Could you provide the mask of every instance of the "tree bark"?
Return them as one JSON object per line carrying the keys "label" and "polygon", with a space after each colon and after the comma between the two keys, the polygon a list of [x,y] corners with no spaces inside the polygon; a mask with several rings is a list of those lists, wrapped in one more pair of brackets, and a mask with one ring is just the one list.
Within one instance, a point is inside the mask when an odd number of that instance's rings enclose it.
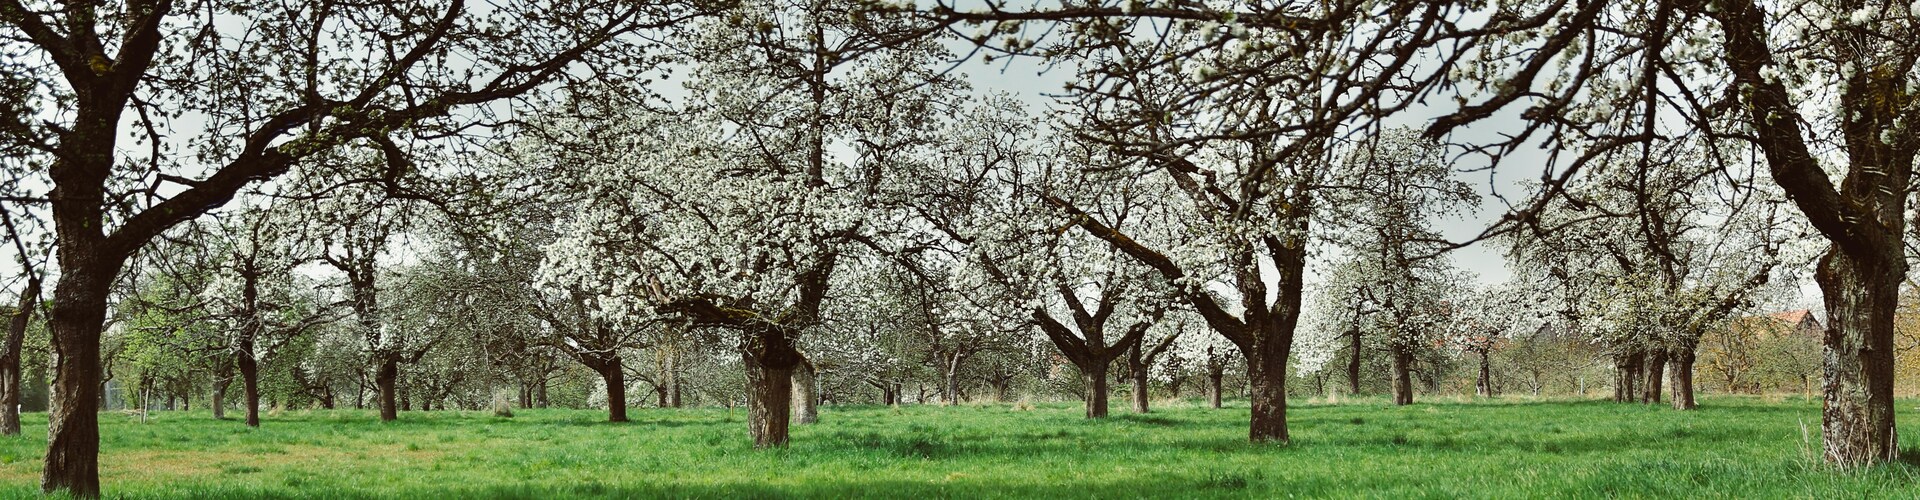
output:
{"label": "tree bark", "polygon": [[626,392],[622,359],[617,354],[598,359],[591,367],[596,369],[601,376],[606,387],[606,396],[608,408],[608,422],[628,422]]}
{"label": "tree bark", "polygon": [[1684,410],[1691,410],[1696,409],[1694,390],[1694,376],[1695,350],[1691,348],[1682,348],[1676,350],[1671,356],[1670,360],[1673,365],[1671,386],[1672,390],[1671,404],[1675,409]]}
{"label": "tree bark", "polygon": [[1106,416],[1106,396],[1108,396],[1108,388],[1106,388],[1106,363],[1088,363],[1081,368],[1081,379],[1087,383],[1087,418],[1092,419],[1099,419]]}
{"label": "tree bark", "polygon": [[258,365],[251,355],[244,353],[236,359],[236,364],[242,380],[243,390],[246,406],[246,414],[245,425],[249,427],[260,427],[259,412],[260,406],[258,384]]}
{"label": "tree bark", "polygon": [[210,408],[214,419],[219,420],[225,420],[225,398],[227,389],[231,382],[230,376],[222,377],[217,375],[213,385],[213,390]]}
{"label": "tree bark", "polygon": [[1222,381],[1224,374],[1221,370],[1213,370],[1208,374],[1209,382],[1209,391],[1208,395],[1210,408],[1217,409],[1222,408]]}
{"label": "tree bark", "polygon": [[539,408],[548,408],[550,405],[548,395],[548,381],[545,375],[543,375],[535,388],[535,393],[536,403]]}
{"label": "tree bark", "polygon": [[1476,391],[1479,396],[1486,397],[1493,397],[1493,392],[1491,383],[1490,360],[1489,352],[1482,350],[1477,353],[1479,363],[1478,378],[1476,384]]}
{"label": "tree bark", "polygon": [[1392,360],[1391,367],[1393,400],[1395,405],[1410,405],[1413,401],[1413,389],[1410,370],[1412,355],[1405,346],[1395,345],[1391,349]]}
{"label": "tree bark", "polygon": [[1360,383],[1363,347],[1362,342],[1362,333],[1357,327],[1349,331],[1350,343],[1350,356],[1346,369],[1349,395],[1359,395],[1361,391]]}
{"label": "tree bark", "polygon": [[391,356],[383,356],[376,374],[376,384],[378,392],[378,403],[380,415],[380,420],[384,422],[397,420],[399,408],[398,406],[396,386],[398,374],[398,358]]}
{"label": "tree bark", "polygon": [[1129,349],[1128,364],[1131,387],[1133,412],[1138,413],[1149,413],[1149,383],[1147,363],[1142,359],[1142,348],[1140,343],[1136,343],[1133,347]]}
{"label": "tree bark", "polygon": [[1645,373],[1641,380],[1643,387],[1643,392],[1640,399],[1642,403],[1649,404],[1661,403],[1662,394],[1662,385],[1667,358],[1666,351],[1660,348],[1656,348],[1645,352],[1646,360],[1643,365]]}
{"label": "tree bark", "polygon": [[953,353],[943,364],[943,378],[941,390],[943,397],[948,404],[959,404],[959,369],[964,357],[958,353]]}
{"label": "tree bark", "polygon": [[1631,349],[1615,355],[1615,390],[1614,401],[1628,403],[1636,401],[1640,385],[1638,378],[1642,371],[1643,352],[1638,349]]}
{"label": "tree bark", "polygon": [[748,383],[748,425],[755,448],[786,447],[789,437],[789,423],[791,415],[792,372],[802,359],[791,343],[794,336],[784,329],[765,325],[749,327],[747,341],[742,350],[743,361]]}
{"label": "tree bark", "polygon": [[1893,396],[1893,318],[1898,306],[1898,288],[1903,274],[1886,268],[1898,265],[1902,257],[1897,250],[1882,257],[1895,265],[1878,265],[1862,261],[1836,248],[1829,251],[1820,262],[1815,278],[1823,290],[1829,319],[1824,339],[1823,427],[1824,455],[1828,462],[1849,467],[1896,460],[1898,455]]}
{"label": "tree bark", "polygon": [[26,331],[30,325],[31,317],[39,299],[40,281],[37,277],[29,276],[13,315],[9,321],[4,347],[4,352],[0,352],[0,435],[12,436],[21,434],[20,415],[20,402],[23,379],[21,368],[21,360]]}
{"label": "tree bark", "polygon": [[1290,440],[1286,418],[1286,389],[1288,348],[1292,342],[1290,328],[1285,338],[1264,337],[1259,339],[1255,349],[1244,349],[1248,365],[1249,397],[1252,409],[1249,435],[1250,441],[1258,443],[1266,442],[1285,443]]}
{"label": "tree bark", "polygon": [[817,375],[814,365],[809,361],[803,359],[795,368],[792,373],[792,400],[794,404],[793,417],[797,424],[805,425],[817,423],[819,419],[818,408],[820,396],[817,383]]}
{"label": "tree bark", "polygon": [[100,346],[110,288],[121,267],[121,257],[105,255],[96,245],[103,245],[97,232],[99,215],[96,210],[90,230],[85,220],[67,220],[56,213],[56,230],[63,233],[96,233],[91,237],[64,235],[59,240],[61,278],[54,292],[54,301],[49,318],[55,373],[50,404],[48,449],[42,480],[43,491],[65,490],[72,496],[90,498],[99,496],[98,471],[99,432],[98,411],[103,395]]}

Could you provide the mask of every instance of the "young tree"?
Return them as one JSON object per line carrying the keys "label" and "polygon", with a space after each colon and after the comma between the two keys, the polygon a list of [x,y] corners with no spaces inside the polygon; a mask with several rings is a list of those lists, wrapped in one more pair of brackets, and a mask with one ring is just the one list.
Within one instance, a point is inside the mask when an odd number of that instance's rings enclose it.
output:
{"label": "young tree", "polygon": [[20,285],[16,304],[7,316],[7,329],[4,344],[0,346],[0,435],[20,435],[21,390],[23,381],[21,363],[27,333],[35,310],[39,309],[43,275],[41,269],[48,253],[31,250],[43,246],[24,238],[27,234],[22,226],[25,220],[17,220],[12,209],[0,214],[0,223],[4,223],[7,241],[13,248],[20,270]]}

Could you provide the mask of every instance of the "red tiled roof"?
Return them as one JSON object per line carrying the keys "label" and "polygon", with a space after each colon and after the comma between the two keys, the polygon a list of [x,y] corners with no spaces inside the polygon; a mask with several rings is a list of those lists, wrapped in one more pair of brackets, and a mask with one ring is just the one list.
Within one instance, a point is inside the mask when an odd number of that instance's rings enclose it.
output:
{"label": "red tiled roof", "polygon": [[1769,316],[1792,324],[1798,324],[1805,320],[1812,312],[1807,309],[1800,309],[1798,310],[1784,311],[1769,314]]}

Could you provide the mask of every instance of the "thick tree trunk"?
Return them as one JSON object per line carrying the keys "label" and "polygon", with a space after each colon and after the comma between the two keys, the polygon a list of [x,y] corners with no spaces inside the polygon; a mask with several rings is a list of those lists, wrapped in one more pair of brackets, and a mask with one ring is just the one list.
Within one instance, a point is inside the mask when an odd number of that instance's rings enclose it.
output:
{"label": "thick tree trunk", "polygon": [[1881,259],[1892,264],[1875,265],[1834,248],[1821,259],[1816,278],[1823,291],[1829,320],[1824,338],[1823,433],[1825,459],[1830,463],[1850,467],[1897,460],[1898,450],[1893,398],[1893,322],[1902,276],[1899,249],[1889,253]]}
{"label": "thick tree trunk", "polygon": [[1664,372],[1667,361],[1667,355],[1664,349],[1656,348],[1647,352],[1644,367],[1645,373],[1641,380],[1643,387],[1643,393],[1640,399],[1643,404],[1654,404],[1662,402],[1662,383],[1664,379]]}
{"label": "thick tree trunk", "polygon": [[795,368],[792,373],[792,384],[793,417],[797,424],[805,425],[817,423],[819,418],[818,412],[819,396],[817,381],[817,374],[813,364],[809,361],[802,360]]}
{"label": "thick tree trunk", "polygon": [[550,407],[548,395],[548,379],[543,375],[536,386],[536,403],[539,408],[546,408]]}
{"label": "thick tree trunk", "polygon": [[789,437],[789,423],[791,415],[792,372],[802,359],[791,343],[796,336],[783,329],[765,326],[750,328],[746,345],[742,348],[743,362],[748,382],[748,426],[755,448],[786,447]]}
{"label": "thick tree trunk", "polygon": [[1672,371],[1672,379],[1671,384],[1672,392],[1671,401],[1673,408],[1681,410],[1692,410],[1696,408],[1694,393],[1694,375],[1695,351],[1691,348],[1679,348],[1671,355]]}
{"label": "thick tree trunk", "polygon": [[260,395],[258,388],[258,370],[257,363],[250,354],[243,354],[236,359],[236,365],[241,376],[246,407],[246,415],[245,424],[249,427],[259,427],[260,423],[259,417]]}
{"label": "thick tree trunk", "polygon": [[599,372],[606,386],[606,396],[608,408],[608,422],[628,422],[626,393],[627,389],[624,378],[624,372],[622,360],[619,356],[615,355],[600,360],[592,366]]}
{"label": "thick tree trunk", "polygon": [[378,404],[380,415],[380,420],[384,422],[397,420],[399,408],[397,398],[398,359],[390,356],[384,356],[380,363],[376,376],[376,384],[378,392]]}
{"label": "thick tree trunk", "polygon": [[1104,418],[1108,415],[1109,388],[1108,384],[1107,365],[1090,362],[1087,366],[1081,367],[1085,389],[1085,418]]}
{"label": "thick tree trunk", "polygon": [[1490,354],[1486,351],[1479,351],[1478,354],[1479,367],[1476,388],[1477,395],[1484,397],[1493,397],[1493,392],[1491,383],[1490,360]]}
{"label": "thick tree trunk", "polygon": [[[120,258],[104,255],[97,237],[78,237],[62,233],[59,249],[62,276],[54,292],[54,301],[49,317],[55,374],[50,404],[48,449],[43,470],[42,486],[44,491],[64,490],[76,497],[95,497],[99,495],[98,472],[99,433],[98,428],[98,409],[103,396],[100,345],[110,287],[120,269]],[[59,215],[56,207],[56,228],[63,233],[97,232],[98,216],[91,221],[69,221]]]}
{"label": "thick tree trunk", "polygon": [[26,331],[31,322],[31,317],[39,299],[40,281],[37,277],[29,276],[13,315],[9,320],[4,346],[4,352],[0,352],[0,435],[12,436],[21,434],[20,415],[20,402],[23,379],[21,368],[21,360]]}
{"label": "thick tree trunk", "polygon": [[1391,368],[1393,401],[1395,405],[1407,405],[1413,403],[1413,389],[1410,366],[1412,359],[1412,355],[1406,347],[1397,345],[1392,347],[1392,359]]}
{"label": "thick tree trunk", "polygon": [[1209,390],[1208,395],[1210,408],[1217,409],[1222,408],[1222,381],[1224,374],[1221,370],[1211,370],[1208,376],[1209,382]]}
{"label": "thick tree trunk", "polygon": [[1285,443],[1290,440],[1286,418],[1286,374],[1288,349],[1292,340],[1268,337],[1256,340],[1261,343],[1256,349],[1243,351],[1248,364],[1249,396],[1251,407],[1250,429],[1249,434],[1250,441],[1258,443],[1264,442]]}
{"label": "thick tree trunk", "polygon": [[749,429],[755,448],[785,447],[788,441],[791,399],[791,367],[774,367],[748,357],[746,368],[749,389],[748,400],[748,419]]}

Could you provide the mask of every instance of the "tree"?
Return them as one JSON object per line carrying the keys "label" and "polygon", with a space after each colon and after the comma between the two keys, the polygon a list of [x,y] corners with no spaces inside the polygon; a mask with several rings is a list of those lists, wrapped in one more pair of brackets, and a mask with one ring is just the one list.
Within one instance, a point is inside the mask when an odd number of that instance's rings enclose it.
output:
{"label": "tree", "polygon": [[0,222],[4,223],[7,240],[12,245],[21,270],[21,284],[16,305],[7,315],[7,329],[4,345],[0,345],[0,435],[18,435],[21,431],[19,419],[21,391],[23,381],[21,363],[22,353],[33,314],[39,306],[43,275],[39,269],[46,257],[45,252],[33,252],[34,243],[26,240],[12,209],[0,214]]}
{"label": "tree", "polygon": [[[90,498],[99,494],[97,474],[100,341],[110,287],[129,255],[166,230],[224,203],[247,184],[278,176],[309,156],[352,142],[394,143],[389,134],[424,127],[461,128],[472,121],[455,111],[519,96],[569,74],[567,70],[591,54],[629,61],[642,51],[602,51],[609,43],[650,24],[670,25],[680,19],[682,8],[641,3],[502,4],[469,11],[463,2],[347,5],[307,1],[276,8],[254,8],[242,3],[194,8],[165,0],[128,2],[117,9],[95,2],[65,4],[56,8],[10,0],[0,4],[0,37],[13,50],[53,65],[31,68],[36,94],[54,96],[41,116],[56,117],[30,132],[32,147],[53,157],[46,174],[60,277],[49,316],[56,353],[55,398],[43,488]],[[119,144],[130,136],[150,146],[142,158],[123,158]],[[169,117],[197,116],[205,130],[163,136],[160,131],[194,123]],[[136,136],[122,131],[124,123],[138,123]]]}
{"label": "tree", "polygon": [[[1757,148],[1773,181],[1830,246],[1820,260],[1816,280],[1823,291],[1828,314],[1822,430],[1825,461],[1849,468],[1897,459],[1893,404],[1893,315],[1905,266],[1906,209],[1915,154],[1920,148],[1920,136],[1909,128],[1920,116],[1920,106],[1910,92],[1920,77],[1914,70],[1920,51],[1912,43],[1920,22],[1906,2],[1806,2],[1771,11],[1755,0],[1644,4],[1573,4],[1540,2],[1506,5],[1486,17],[1488,46],[1460,62],[1475,70],[1459,76],[1488,94],[1463,100],[1461,109],[1435,121],[1428,134],[1436,136],[1504,110],[1518,110],[1526,119],[1526,133],[1512,135],[1515,145],[1543,129],[1554,135],[1553,150],[1574,152],[1582,160],[1557,165],[1572,173],[1586,161],[1615,150],[1650,152],[1655,139],[1688,134]],[[1542,71],[1576,51],[1578,63],[1557,74]],[[1820,102],[1832,102],[1834,113],[1815,112]],[[1830,165],[1842,174],[1837,185],[1830,174]]]}

